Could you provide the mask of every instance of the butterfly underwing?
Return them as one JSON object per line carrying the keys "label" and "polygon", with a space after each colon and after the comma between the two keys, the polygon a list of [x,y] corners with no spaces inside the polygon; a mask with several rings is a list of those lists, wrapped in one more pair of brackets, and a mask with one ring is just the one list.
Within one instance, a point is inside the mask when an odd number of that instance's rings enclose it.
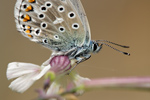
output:
{"label": "butterfly underwing", "polygon": [[126,48],[128,48],[128,46],[124,46],[105,40],[96,40],[98,41],[91,40],[91,36],[89,24],[87,19],[86,14],[80,0],[17,0],[15,7],[15,12],[14,12],[17,29],[22,35],[28,38],[32,41],[36,42],[43,45],[43,46],[48,48],[53,51],[59,52],[63,52],[64,54],[68,55],[70,59],[76,59],[78,64],[79,63],[88,59],[92,55],[89,53],[96,53],[100,51],[102,47],[103,44],[112,48],[124,54],[129,55],[129,53],[123,52],[117,49],[112,47],[104,42],[110,43],[119,46]]}
{"label": "butterfly underwing", "polygon": [[85,13],[80,2],[81,1],[75,0],[18,0],[15,7],[15,18],[17,29],[23,35],[28,38],[32,41],[39,43],[51,49],[51,50],[62,51],[67,51],[74,47],[81,46],[82,46],[86,39],[86,43],[89,44],[90,36],[88,25],[88,22],[86,18]]}

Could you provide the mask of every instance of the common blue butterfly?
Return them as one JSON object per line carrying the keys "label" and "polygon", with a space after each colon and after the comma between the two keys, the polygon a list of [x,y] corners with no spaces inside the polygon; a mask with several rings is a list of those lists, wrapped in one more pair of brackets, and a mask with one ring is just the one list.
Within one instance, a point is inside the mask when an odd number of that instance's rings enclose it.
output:
{"label": "common blue butterfly", "polygon": [[84,10],[80,0],[17,0],[17,2],[15,6],[15,19],[17,28],[20,33],[31,40],[32,41],[36,42],[43,45],[43,46],[48,48],[53,51],[58,52],[62,52],[66,55],[68,55],[70,59],[75,59],[77,60],[77,64],[88,59],[92,55],[89,53],[98,53],[101,49],[103,44],[104,45],[108,46],[124,54],[129,55],[131,54],[124,52],[123,52],[107,44],[108,43],[109,43],[126,48],[128,48],[128,46],[124,46],[105,40],[96,40],[98,41],[91,40],[90,29],[86,14]]}

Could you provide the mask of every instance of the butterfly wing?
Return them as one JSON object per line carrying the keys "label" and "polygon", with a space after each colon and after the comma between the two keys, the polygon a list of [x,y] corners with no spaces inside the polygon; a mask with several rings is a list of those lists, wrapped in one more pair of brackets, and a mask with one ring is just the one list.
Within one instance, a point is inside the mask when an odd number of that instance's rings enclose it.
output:
{"label": "butterfly wing", "polygon": [[84,27],[86,36],[85,39],[84,43],[85,45],[89,45],[91,38],[91,33],[90,28],[86,14],[84,9],[80,0],[70,0],[71,2],[74,6],[81,20]]}
{"label": "butterfly wing", "polygon": [[60,51],[67,51],[72,48],[78,46],[82,46],[86,38],[86,33],[84,27],[88,25],[84,25],[86,20],[86,17],[81,15],[83,12],[78,13],[80,12],[77,9],[76,11],[77,7],[69,0],[17,0],[17,2],[15,8],[15,18],[17,29],[23,35],[28,38],[32,41],[39,43],[51,49],[51,50]]}

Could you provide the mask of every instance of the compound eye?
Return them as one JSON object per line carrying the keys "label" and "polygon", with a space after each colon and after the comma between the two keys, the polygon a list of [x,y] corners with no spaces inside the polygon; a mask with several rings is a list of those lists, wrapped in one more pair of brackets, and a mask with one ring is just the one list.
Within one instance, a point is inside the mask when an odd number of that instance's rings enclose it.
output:
{"label": "compound eye", "polygon": [[98,46],[98,44],[96,43],[94,44],[93,45],[93,51],[96,51]]}

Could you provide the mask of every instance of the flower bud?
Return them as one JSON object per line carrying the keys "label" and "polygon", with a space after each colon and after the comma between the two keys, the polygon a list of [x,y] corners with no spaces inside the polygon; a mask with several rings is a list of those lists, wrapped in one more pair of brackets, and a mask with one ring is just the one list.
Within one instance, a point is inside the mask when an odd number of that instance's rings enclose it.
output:
{"label": "flower bud", "polygon": [[71,62],[68,56],[60,55],[58,56],[54,56],[50,61],[51,68],[50,71],[54,71],[56,74],[59,74],[68,72],[71,68]]}

